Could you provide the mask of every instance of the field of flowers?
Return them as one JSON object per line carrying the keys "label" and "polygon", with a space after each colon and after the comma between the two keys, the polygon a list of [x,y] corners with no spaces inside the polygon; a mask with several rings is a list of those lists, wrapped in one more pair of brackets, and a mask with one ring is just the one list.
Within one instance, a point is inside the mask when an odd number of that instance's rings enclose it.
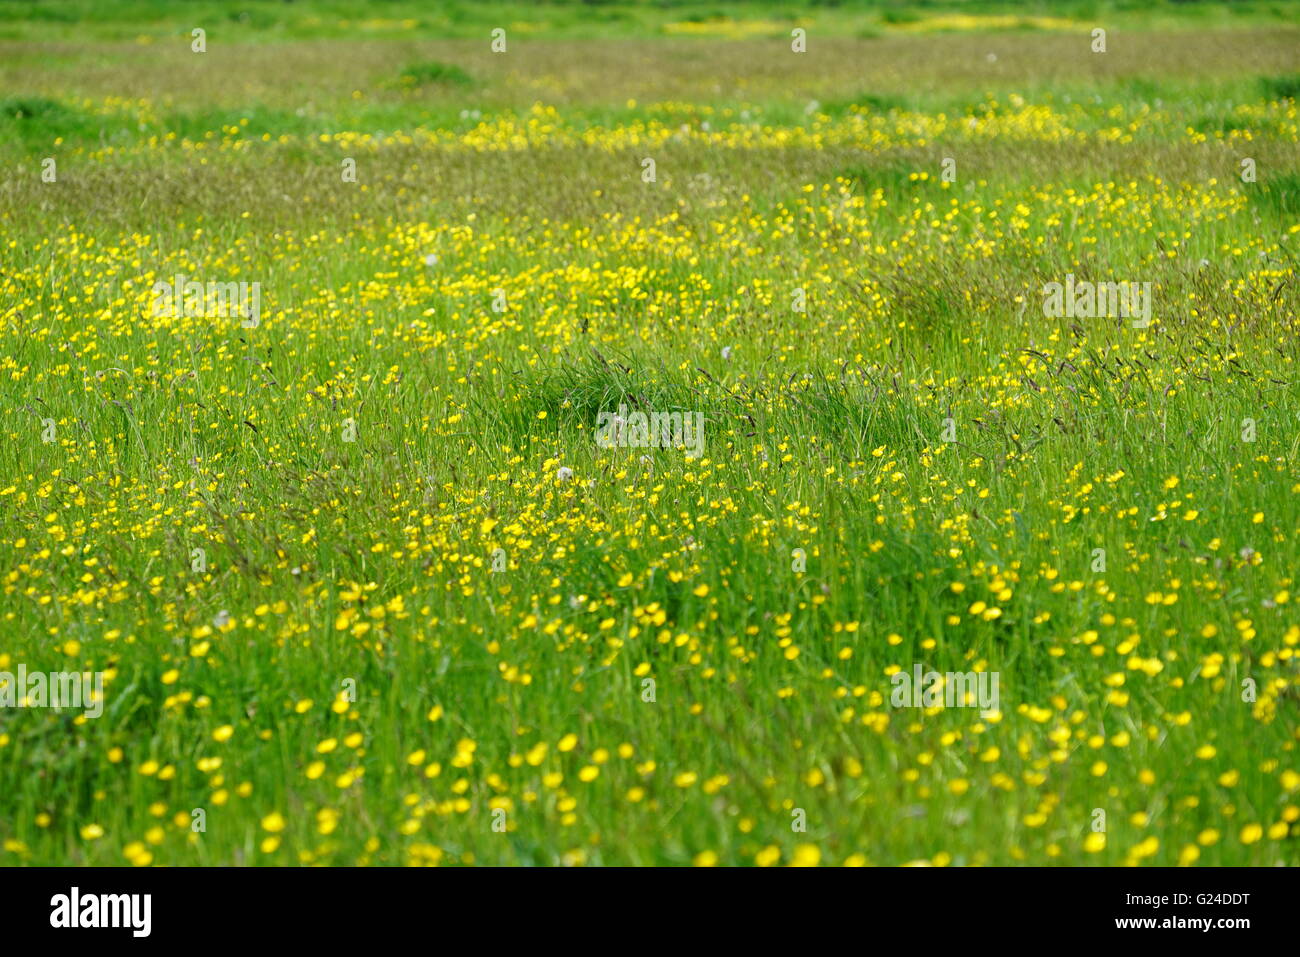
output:
{"label": "field of flowers", "polygon": [[[175,15],[117,0],[99,7],[13,4],[0,27],[0,682],[0,864],[1274,865],[1300,863],[1300,287],[1300,35],[1290,3],[1172,5],[1097,21],[1064,4],[1026,17],[992,7],[937,14],[850,5],[793,21],[762,5],[580,7],[480,5],[444,22],[418,5],[252,4],[243,19],[209,3]],[[1045,283],[1148,283],[1147,317],[1045,309]],[[916,671],[996,677],[997,701],[897,699],[898,678]],[[100,674],[103,695],[81,708],[49,708],[17,675]],[[236,313],[210,294],[160,309],[157,283],[257,283],[257,309]],[[697,448],[637,439],[635,412],[701,422]],[[613,414],[622,442],[600,440]]]}

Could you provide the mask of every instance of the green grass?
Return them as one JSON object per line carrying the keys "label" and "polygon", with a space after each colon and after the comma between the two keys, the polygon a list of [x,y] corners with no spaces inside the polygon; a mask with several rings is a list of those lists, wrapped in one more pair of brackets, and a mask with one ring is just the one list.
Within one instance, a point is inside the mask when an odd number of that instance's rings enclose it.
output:
{"label": "green grass", "polygon": [[[0,164],[0,670],[104,672],[104,713],[0,708],[0,863],[21,864],[1148,864],[1296,864],[1299,433],[1295,48],[1291,4],[852,4],[791,10],[764,4],[346,4],[316,1],[240,8],[136,2],[0,4]],[[261,324],[247,329],[234,314],[155,316],[151,286],[176,276],[260,283]],[[892,674],[924,669],[999,674],[999,710],[892,707]],[[1048,318],[1042,284],[1076,280],[1152,283],[1152,326],[1112,316]],[[668,447],[600,448],[595,426],[619,408],[702,416],[703,456]],[[929,17],[1009,15],[1077,19],[1079,30],[947,19],[937,31],[911,30]],[[1091,54],[1086,25],[1113,23],[1109,53]],[[810,24],[808,54],[788,50],[794,21]],[[190,54],[187,30],[205,22],[210,52]],[[494,25],[510,31],[508,54],[487,49]]]}
{"label": "green grass", "polygon": [[435,61],[412,64],[402,71],[400,79],[403,85],[416,87],[434,84],[446,84],[458,86],[469,86],[473,84],[472,78],[460,67]]}
{"label": "green grass", "polygon": [[[1218,26],[1286,21],[1291,7],[1289,0],[1237,0],[1231,4],[1205,0],[1164,0],[1154,3],[1137,0],[1038,0],[1025,4],[1002,0],[958,0],[918,3],[913,0],[852,0],[831,4],[791,5],[747,0],[599,0],[595,2],[492,0],[447,2],[432,8],[415,0],[390,0],[358,6],[345,0],[314,0],[289,4],[272,0],[249,0],[235,9],[212,0],[177,4],[147,0],[113,0],[107,4],[84,0],[8,0],[0,10],[0,23],[16,34],[50,36],[73,29],[95,37],[132,39],[140,35],[157,36],[207,24],[241,41],[263,42],[293,37],[399,36],[412,33],[461,37],[484,36],[495,27],[518,27],[520,35],[585,37],[634,36],[660,31],[671,24],[690,24],[722,31],[733,22],[775,23],[766,32],[789,35],[787,25],[807,25],[842,35],[868,37],[894,29],[914,28],[928,19],[947,15],[1043,17],[1091,21],[1100,18],[1125,25],[1168,27]],[[1021,25],[1019,31],[1033,31],[1033,25]]]}

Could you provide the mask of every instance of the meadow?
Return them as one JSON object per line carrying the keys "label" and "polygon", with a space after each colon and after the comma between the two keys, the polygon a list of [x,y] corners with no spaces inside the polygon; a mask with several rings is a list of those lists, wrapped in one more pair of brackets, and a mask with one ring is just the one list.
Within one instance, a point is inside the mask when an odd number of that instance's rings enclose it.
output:
{"label": "meadow", "polygon": [[[1191,3],[677,3],[7,2],[0,3],[0,669],[17,693],[0,697],[0,865],[1271,865],[1300,863],[1300,469],[1300,288],[1300,7],[1291,2]],[[1045,310],[1044,285],[1149,283],[1149,317]],[[45,707],[17,683],[17,670],[102,675],[99,709]],[[917,670],[998,679],[994,708],[963,694],[896,701],[897,677]],[[611,414],[701,421],[700,444],[601,440]],[[257,283],[257,313],[239,312],[217,290],[160,310],[157,284]]]}

